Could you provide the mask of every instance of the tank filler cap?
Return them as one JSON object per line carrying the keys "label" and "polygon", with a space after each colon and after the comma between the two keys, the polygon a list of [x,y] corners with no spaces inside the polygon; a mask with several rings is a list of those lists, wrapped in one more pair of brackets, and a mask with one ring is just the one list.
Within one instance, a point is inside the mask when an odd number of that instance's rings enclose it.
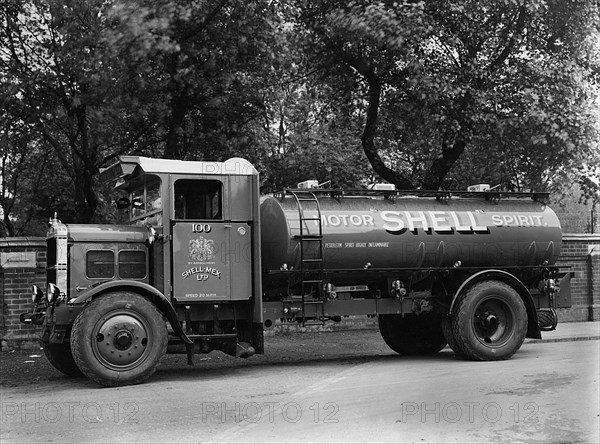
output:
{"label": "tank filler cap", "polygon": [[378,183],[373,186],[373,190],[384,191],[395,191],[396,189],[395,185],[393,184],[382,183]]}
{"label": "tank filler cap", "polygon": [[297,188],[300,189],[304,189],[317,188],[319,187],[319,183],[318,180],[307,180],[297,184]]}
{"label": "tank filler cap", "polygon": [[491,188],[489,184],[478,184],[474,185],[468,186],[467,191],[470,192],[483,192],[490,191]]}

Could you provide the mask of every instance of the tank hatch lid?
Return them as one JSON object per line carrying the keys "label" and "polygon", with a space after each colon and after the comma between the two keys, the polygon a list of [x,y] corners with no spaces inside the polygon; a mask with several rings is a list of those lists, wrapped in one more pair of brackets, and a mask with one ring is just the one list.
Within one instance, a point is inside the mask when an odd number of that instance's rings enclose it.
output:
{"label": "tank hatch lid", "polygon": [[541,202],[546,202],[550,194],[546,192],[506,192],[493,190],[483,191],[443,190],[387,190],[365,189],[334,189],[314,188],[309,190],[301,189],[286,188],[274,195],[282,197],[287,194],[310,191],[317,196],[329,196],[335,198],[351,197],[355,196],[368,197],[378,197],[393,198],[402,196],[435,198],[439,200],[448,199],[455,197],[468,198],[476,198],[495,201],[512,198],[521,199],[530,199]]}
{"label": "tank hatch lid", "polygon": [[100,179],[104,182],[115,182],[132,174],[139,167],[144,173],[161,174],[189,174],[247,176],[259,175],[257,171],[251,163],[245,159],[239,158],[232,158],[222,162],[186,161],[167,159],[158,159],[139,156],[120,156],[118,161],[110,166],[100,171]]}

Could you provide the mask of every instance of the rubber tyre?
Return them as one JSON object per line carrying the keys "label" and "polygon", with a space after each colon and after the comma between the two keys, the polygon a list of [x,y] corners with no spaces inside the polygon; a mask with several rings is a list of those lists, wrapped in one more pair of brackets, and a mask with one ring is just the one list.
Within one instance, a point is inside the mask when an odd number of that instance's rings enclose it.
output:
{"label": "rubber tyre", "polygon": [[514,289],[505,283],[497,281],[486,281],[476,284],[458,298],[454,313],[449,319],[455,347],[469,359],[480,361],[503,360],[512,357],[519,349],[523,343],[527,332],[528,320],[526,309],[522,299]]}
{"label": "rubber tyre", "polygon": [[140,295],[128,292],[117,292],[101,296],[87,305],[78,316],[74,323],[71,336],[71,348],[76,364],[87,377],[103,386],[121,386],[141,383],[153,374],[167,347],[167,334],[166,323],[162,315],[152,303]]}
{"label": "rubber tyre", "polygon": [[408,315],[403,318],[399,315],[381,315],[378,317],[379,325],[379,329],[383,339],[390,348],[399,354],[411,356],[428,355],[433,355],[437,353],[445,347],[446,343],[441,326],[441,317],[424,315],[418,316],[412,315]]}
{"label": "rubber tyre", "polygon": [[77,365],[71,351],[71,347],[69,342],[59,343],[53,343],[43,342],[43,350],[46,357],[52,366],[67,376],[76,377],[81,377],[83,374]]}
{"label": "rubber tyre", "polygon": [[556,312],[549,310],[537,310],[538,320],[538,324],[541,331],[550,331],[555,330],[557,325],[558,321],[556,314]]}
{"label": "rubber tyre", "polygon": [[447,316],[443,316],[441,322],[442,330],[445,338],[449,346],[458,357],[464,357],[465,354],[461,346],[460,342],[456,339],[452,329],[452,316],[451,315]]}

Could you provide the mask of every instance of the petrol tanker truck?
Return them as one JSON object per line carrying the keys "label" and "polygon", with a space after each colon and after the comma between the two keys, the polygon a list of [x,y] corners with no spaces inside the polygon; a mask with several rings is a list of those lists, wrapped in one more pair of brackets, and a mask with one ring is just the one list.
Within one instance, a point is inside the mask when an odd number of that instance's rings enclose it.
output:
{"label": "petrol tanker truck", "polygon": [[101,171],[101,179],[114,186],[116,207],[127,213],[127,225],[64,224],[54,215],[47,236],[46,290],[34,285],[32,291],[33,309],[21,315],[21,322],[40,325],[45,356],[56,369],[70,376],[84,375],[106,387],[138,383],[151,376],[164,353],[181,353],[192,365],[194,355],[218,350],[240,358],[264,353],[264,330],[290,322],[304,326],[319,326],[357,316],[376,317],[382,338],[393,351],[403,355],[433,355],[448,345],[456,355],[475,361],[506,360],[519,350],[525,338],[541,338],[541,331],[554,329],[557,324],[556,308],[570,306],[569,273],[555,265],[561,248],[561,226],[555,213],[546,205],[547,194],[492,191],[398,191],[391,189],[343,189],[315,187],[312,180],[267,196],[259,196],[259,175],[250,162],[237,158],[221,162],[178,161],[123,155],[116,163]]}

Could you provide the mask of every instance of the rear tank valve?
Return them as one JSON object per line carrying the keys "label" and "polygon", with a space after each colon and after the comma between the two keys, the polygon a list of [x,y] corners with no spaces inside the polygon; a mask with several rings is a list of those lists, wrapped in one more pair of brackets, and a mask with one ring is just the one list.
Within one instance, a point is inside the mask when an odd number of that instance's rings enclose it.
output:
{"label": "rear tank valve", "polygon": [[406,294],[406,290],[402,281],[400,280],[396,280],[392,282],[391,289],[391,293],[394,297],[399,298],[404,297]]}

